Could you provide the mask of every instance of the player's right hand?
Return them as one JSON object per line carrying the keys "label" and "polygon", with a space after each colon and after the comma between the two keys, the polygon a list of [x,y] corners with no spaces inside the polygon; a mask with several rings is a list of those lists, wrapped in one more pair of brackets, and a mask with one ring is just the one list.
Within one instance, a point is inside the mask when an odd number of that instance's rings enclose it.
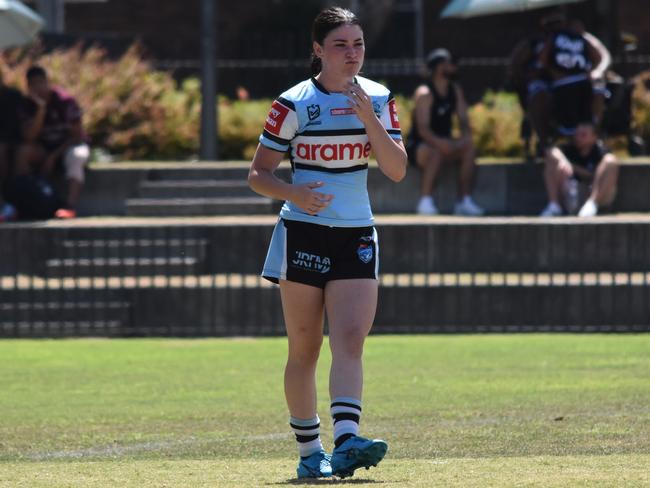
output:
{"label": "player's right hand", "polygon": [[307,213],[314,216],[328,206],[334,197],[334,195],[315,191],[318,188],[322,187],[325,183],[318,181],[302,184],[294,185],[294,194],[291,201]]}

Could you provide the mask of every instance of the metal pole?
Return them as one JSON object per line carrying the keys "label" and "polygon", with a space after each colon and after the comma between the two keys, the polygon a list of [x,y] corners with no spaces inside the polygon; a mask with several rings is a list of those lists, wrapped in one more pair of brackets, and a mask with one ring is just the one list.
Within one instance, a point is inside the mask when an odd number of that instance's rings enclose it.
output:
{"label": "metal pole", "polygon": [[416,63],[422,62],[424,55],[424,17],[422,0],[415,0],[414,16],[415,14],[415,53]]}
{"label": "metal pole", "polygon": [[202,57],[201,68],[201,87],[202,97],[201,120],[200,160],[216,160],[218,152],[217,143],[217,107],[216,92],[217,88],[216,77],[216,46],[215,23],[216,17],[215,0],[201,0],[201,53]]}
{"label": "metal pole", "polygon": [[65,0],[54,0],[54,28],[55,32],[60,33],[65,33]]}
{"label": "metal pole", "polygon": [[65,23],[64,8],[64,0],[37,0],[37,9],[38,11],[44,19],[45,23],[45,29],[47,32],[62,33],[64,32]]}

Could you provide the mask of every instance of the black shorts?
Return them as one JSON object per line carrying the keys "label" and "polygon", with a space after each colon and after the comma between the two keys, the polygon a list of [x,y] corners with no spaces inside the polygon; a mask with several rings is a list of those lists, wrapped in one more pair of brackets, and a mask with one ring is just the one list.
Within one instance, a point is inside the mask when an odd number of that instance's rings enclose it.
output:
{"label": "black shorts", "polygon": [[593,120],[592,107],[593,92],[592,85],[589,78],[581,81],[553,86],[552,92],[553,96],[554,113],[558,126],[558,130],[561,135],[573,135],[575,129],[579,123]]}
{"label": "black shorts", "polygon": [[363,227],[333,227],[297,221],[280,219],[275,227],[262,273],[263,277],[275,283],[282,279],[322,288],[331,280],[352,279],[378,279],[378,243],[376,230],[373,226]]}

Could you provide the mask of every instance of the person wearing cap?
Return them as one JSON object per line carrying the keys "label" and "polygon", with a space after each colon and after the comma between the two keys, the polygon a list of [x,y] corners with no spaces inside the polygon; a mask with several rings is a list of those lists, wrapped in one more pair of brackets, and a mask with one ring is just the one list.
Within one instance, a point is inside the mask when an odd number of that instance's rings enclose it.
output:
{"label": "person wearing cap", "polygon": [[[409,136],[407,149],[410,163],[417,165],[422,171],[421,194],[416,210],[418,214],[434,215],[439,213],[432,195],[436,179],[444,162],[456,160],[460,164],[459,187],[459,200],[454,207],[454,213],[459,215],[478,216],[483,214],[484,210],[475,203],[470,194],[476,165],[475,160],[475,153],[467,111],[467,105],[461,89],[454,81],[457,69],[450,52],[445,49],[436,49],[427,56],[428,80],[417,88],[414,95],[413,123]],[[455,114],[458,119],[461,133],[459,137],[452,137],[452,119]]]}

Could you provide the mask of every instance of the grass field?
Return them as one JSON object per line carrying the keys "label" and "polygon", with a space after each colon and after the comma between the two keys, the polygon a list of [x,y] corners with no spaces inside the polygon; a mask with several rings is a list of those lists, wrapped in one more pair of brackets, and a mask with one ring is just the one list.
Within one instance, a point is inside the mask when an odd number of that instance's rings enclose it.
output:
{"label": "grass field", "polygon": [[[650,335],[488,335],[480,336],[379,336],[369,339],[366,349],[366,384],[362,433],[386,439],[391,447],[386,459],[376,470],[360,471],[351,480],[314,483],[363,486],[554,487],[579,486],[650,487]],[[295,446],[289,431],[282,390],[282,371],[287,344],[281,339],[0,341],[0,487],[147,487],[282,486],[295,484]],[[329,354],[325,348],[319,373],[319,402],[326,446],[332,447],[326,382]]]}

